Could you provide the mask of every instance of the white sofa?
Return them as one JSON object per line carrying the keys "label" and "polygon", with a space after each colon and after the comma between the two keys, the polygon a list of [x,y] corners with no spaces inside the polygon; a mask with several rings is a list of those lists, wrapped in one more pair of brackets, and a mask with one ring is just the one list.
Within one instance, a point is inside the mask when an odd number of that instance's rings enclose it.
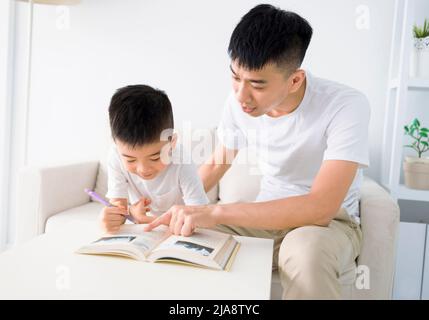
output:
{"label": "white sofa", "polygon": [[[101,195],[106,193],[107,178],[105,166],[96,161],[48,167],[28,167],[21,171],[19,178],[19,195],[20,201],[18,205],[16,239],[18,243],[25,241],[42,233],[62,229],[96,227],[101,205],[93,201],[82,191],[86,188],[95,188]],[[373,180],[366,178],[361,190],[361,219],[363,235],[363,244],[361,254],[356,263],[356,268],[340,275],[343,291],[341,296],[345,299],[390,299],[392,291],[396,243],[399,223],[399,208],[386,191]],[[258,191],[260,176],[252,174],[252,168],[245,164],[240,164],[240,159],[244,153],[240,152],[230,169],[215,188],[210,193],[211,202],[221,201],[223,203],[254,200]],[[281,287],[278,274],[274,271],[272,282],[272,299],[277,299],[281,297]],[[362,280],[362,272],[367,274],[369,270],[369,282],[359,284],[369,284],[369,288],[355,285],[357,277]]]}

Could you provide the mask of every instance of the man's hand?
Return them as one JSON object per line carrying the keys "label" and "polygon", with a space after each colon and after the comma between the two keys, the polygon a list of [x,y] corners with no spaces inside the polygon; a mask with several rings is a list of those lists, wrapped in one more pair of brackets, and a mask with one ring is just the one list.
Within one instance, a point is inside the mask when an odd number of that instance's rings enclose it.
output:
{"label": "man's hand", "polygon": [[215,205],[195,206],[182,206],[176,205],[147,225],[145,227],[145,231],[150,231],[158,226],[162,224],[169,226],[171,232],[176,235],[189,236],[194,232],[195,228],[199,227],[208,228],[214,227],[217,223],[217,212],[221,208]]}
{"label": "man's hand", "polygon": [[151,222],[157,218],[152,216],[147,216],[147,212],[151,210],[150,209],[149,205],[152,201],[148,198],[142,197],[137,203],[133,204],[130,208],[130,213],[136,223],[140,224],[147,223]]}

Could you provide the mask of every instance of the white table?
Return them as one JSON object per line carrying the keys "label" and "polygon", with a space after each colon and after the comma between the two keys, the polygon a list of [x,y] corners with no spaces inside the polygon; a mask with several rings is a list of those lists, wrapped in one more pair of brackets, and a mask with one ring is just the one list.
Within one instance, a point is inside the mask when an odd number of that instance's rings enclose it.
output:
{"label": "white table", "polygon": [[74,251],[82,245],[95,239],[93,231],[75,230],[75,234],[69,233],[49,233],[41,235],[26,243],[0,254],[0,299],[270,299],[271,275],[273,247],[273,240],[236,236],[241,245],[230,271],[218,271],[174,264],[142,262],[126,258],[75,254]]}

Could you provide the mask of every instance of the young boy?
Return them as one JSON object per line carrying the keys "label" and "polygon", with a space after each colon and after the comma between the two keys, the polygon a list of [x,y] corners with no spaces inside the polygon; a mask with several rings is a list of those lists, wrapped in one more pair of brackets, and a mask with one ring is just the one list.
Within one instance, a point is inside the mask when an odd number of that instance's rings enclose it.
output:
{"label": "young boy", "polygon": [[[200,179],[193,164],[183,164],[176,149],[177,136],[173,132],[174,124],[171,104],[166,94],[149,86],[143,85],[133,85],[118,89],[112,98],[109,108],[109,114],[112,137],[115,143],[109,155],[108,170],[108,191],[106,196],[115,207],[105,207],[102,211],[101,218],[102,226],[106,232],[116,232],[125,220],[129,214],[136,223],[148,223],[174,205],[178,204],[195,205],[205,205],[209,202]],[[151,211],[152,217],[146,215],[146,211]]]}

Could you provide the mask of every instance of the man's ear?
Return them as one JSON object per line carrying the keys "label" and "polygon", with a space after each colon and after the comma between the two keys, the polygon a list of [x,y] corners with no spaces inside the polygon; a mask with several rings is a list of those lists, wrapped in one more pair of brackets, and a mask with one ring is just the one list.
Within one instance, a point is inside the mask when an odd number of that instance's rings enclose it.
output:
{"label": "man's ear", "polygon": [[297,69],[297,70],[293,72],[290,76],[288,80],[289,84],[289,93],[294,93],[298,91],[300,89],[304,82],[306,75],[305,76],[305,71],[302,69]]}

